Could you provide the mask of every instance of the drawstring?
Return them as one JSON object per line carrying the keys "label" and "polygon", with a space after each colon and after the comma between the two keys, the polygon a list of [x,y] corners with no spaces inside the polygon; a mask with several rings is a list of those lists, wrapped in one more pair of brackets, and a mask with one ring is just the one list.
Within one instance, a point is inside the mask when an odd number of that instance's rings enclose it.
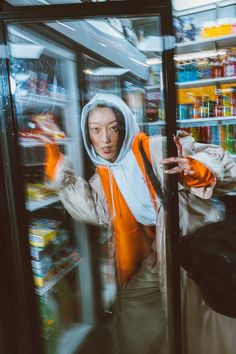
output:
{"label": "drawstring", "polygon": [[113,177],[110,169],[109,166],[106,166],[107,170],[108,170],[109,182],[111,194],[112,204],[112,218],[115,218],[116,216],[116,212],[114,200],[113,185],[113,180],[112,176]]}

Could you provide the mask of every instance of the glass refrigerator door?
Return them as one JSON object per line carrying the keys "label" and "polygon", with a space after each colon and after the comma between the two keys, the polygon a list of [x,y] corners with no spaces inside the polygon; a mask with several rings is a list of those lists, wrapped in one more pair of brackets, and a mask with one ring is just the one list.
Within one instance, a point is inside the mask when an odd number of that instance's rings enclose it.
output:
{"label": "glass refrigerator door", "polygon": [[7,36],[10,53],[10,70],[11,90],[18,127],[18,134],[25,185],[25,207],[28,212],[28,234],[35,291],[38,296],[38,303],[41,320],[42,335],[45,346],[45,353],[52,354],[72,354],[81,344],[93,327],[95,319],[93,300],[92,283],[88,245],[88,233],[86,224],[73,221],[62,205],[58,197],[46,181],[45,174],[45,163],[46,155],[45,142],[39,138],[46,133],[58,146],[60,151],[73,159],[75,171],[83,175],[83,160],[72,156],[81,156],[80,132],[78,127],[79,105],[79,98],[76,94],[77,90],[75,57],[73,53],[41,36],[31,30],[27,30],[17,25],[8,25],[7,30]]}
{"label": "glass refrigerator door", "polygon": [[[91,277],[88,236],[89,230],[86,223],[89,219],[85,212],[84,223],[72,221],[59,200],[62,191],[53,192],[45,181],[45,145],[41,140],[42,130],[52,137],[62,153],[68,156],[73,163],[74,173],[89,180],[96,170],[89,159],[83,160],[82,140],[79,125],[81,117],[79,101],[85,103],[97,93],[111,93],[124,98],[139,123],[149,135],[157,135],[158,145],[158,155],[160,159],[166,157],[166,151],[173,142],[166,133],[175,132],[166,118],[175,104],[165,104],[173,98],[162,80],[159,87],[153,73],[165,71],[166,81],[169,74],[167,67],[171,59],[171,48],[166,52],[161,32],[164,27],[159,14],[155,16],[140,16],[127,18],[101,17],[95,19],[73,20],[49,20],[39,24],[13,23],[7,25],[8,42],[10,50],[10,71],[15,112],[19,129],[19,143],[21,147],[21,157],[24,168],[26,209],[29,215],[28,232],[35,286],[41,315],[44,340],[47,354],[72,354],[78,349],[95,322],[94,316],[93,287],[101,280],[104,311],[109,314],[122,289],[116,280],[117,270],[119,261],[115,247],[116,241],[111,225],[113,219],[102,193],[90,181],[100,223],[106,228],[105,233],[93,234],[92,244],[98,243],[97,254],[99,276],[93,281]],[[167,295],[154,297],[154,305],[150,306],[148,315],[139,304],[136,311],[132,312],[132,325],[142,329],[149,339],[150,322],[154,323],[154,336],[159,335],[156,351],[165,346],[167,354],[177,352],[181,341],[180,336],[173,333],[179,330],[173,326],[174,317],[179,314],[178,276],[175,276],[176,296],[174,296],[168,262],[174,262],[169,252],[169,237],[176,220],[176,216],[167,224],[164,213],[160,222],[167,227],[167,243],[163,242],[163,249],[156,250],[163,258],[163,278],[168,287]],[[139,227],[148,245],[155,239],[156,212],[148,200],[152,222]],[[86,53],[77,59],[83,64],[78,78],[79,90],[76,84],[76,58],[74,53],[55,43],[55,37],[60,44],[68,41],[68,47],[76,48],[75,53]],[[146,118],[146,108],[152,102],[156,113],[161,108],[161,119],[158,113],[152,121]],[[136,338],[131,339],[134,348],[145,345],[142,335],[137,336],[135,329],[132,333]],[[111,343],[106,349],[113,353],[113,340],[114,330],[110,327],[110,333],[105,340]],[[122,87],[117,77],[125,74],[132,78]],[[163,301],[167,310],[163,320],[158,309]],[[156,261],[155,252],[149,245],[148,256],[153,257],[149,265]],[[129,332],[127,320],[122,332],[126,337]],[[146,288],[140,277],[137,281],[141,289]],[[146,94],[147,87],[156,94],[151,96]],[[161,328],[161,336],[155,332],[155,328]],[[75,202],[72,195],[68,201],[71,205]],[[122,129],[128,128],[129,124],[123,122]],[[143,262],[147,255],[141,249]],[[132,82],[140,82],[140,86],[131,85]],[[109,147],[104,150],[105,155],[111,151]],[[151,282],[152,286],[158,287],[156,281]],[[135,198],[139,190],[132,192]],[[167,183],[167,179],[163,178],[163,184]],[[149,194],[144,187],[147,199]],[[122,319],[122,312],[117,316]],[[154,67],[158,61],[159,68]],[[115,260],[118,265],[115,271]],[[75,178],[71,173],[69,177]]]}

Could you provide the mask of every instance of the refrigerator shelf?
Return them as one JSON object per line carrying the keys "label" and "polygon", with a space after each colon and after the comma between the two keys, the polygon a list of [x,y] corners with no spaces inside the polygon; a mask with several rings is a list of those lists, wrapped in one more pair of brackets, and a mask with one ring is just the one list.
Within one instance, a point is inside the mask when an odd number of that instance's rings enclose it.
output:
{"label": "refrigerator shelf", "polygon": [[55,203],[59,201],[60,200],[58,196],[52,196],[50,197],[49,197],[39,201],[27,201],[26,204],[26,209],[31,212],[39,209],[44,207]]}
{"label": "refrigerator shelf", "polygon": [[191,81],[181,82],[177,82],[175,83],[178,89],[179,88],[185,88],[196,87],[209,86],[213,86],[218,84],[222,84],[233,83],[236,81],[236,76],[230,76],[232,77],[228,77],[214,78],[206,79]]}
{"label": "refrigerator shelf", "polygon": [[167,123],[163,120],[161,121],[148,122],[140,123],[139,125],[140,127],[145,126],[158,125],[163,126]]}
{"label": "refrigerator shelf", "polygon": [[176,55],[181,54],[193,52],[199,52],[205,50],[215,50],[215,45],[217,42],[217,48],[223,48],[227,47],[234,46],[236,41],[236,35],[234,34],[230,34],[232,35],[228,35],[215,37],[205,39],[201,39],[194,41],[181,43],[177,43],[175,47],[176,49]]}
{"label": "refrigerator shelf", "polygon": [[40,95],[34,94],[29,94],[25,95],[17,95],[15,98],[17,101],[19,105],[23,105],[35,107],[39,107],[39,108],[46,105],[49,107],[64,107],[71,101],[62,98],[58,98],[47,96]]}
{"label": "refrigerator shelf", "polygon": [[[35,139],[27,139],[19,138],[19,142],[21,146],[26,147],[36,147],[43,146],[46,144]],[[55,143],[59,145],[65,145],[70,143],[74,140],[73,139],[67,138],[65,139],[54,139]]]}
{"label": "refrigerator shelf", "polygon": [[209,125],[236,124],[236,117],[234,116],[229,116],[227,117],[214,117],[202,118],[190,119],[176,120],[178,127],[184,127],[201,126],[206,124]]}
{"label": "refrigerator shelf", "polygon": [[55,275],[51,277],[48,281],[46,281],[44,286],[40,287],[35,287],[35,291],[37,295],[41,296],[43,295],[54,286],[67,274],[83,261],[82,257],[81,259],[78,253],[73,252],[70,256],[70,264],[60,271]]}

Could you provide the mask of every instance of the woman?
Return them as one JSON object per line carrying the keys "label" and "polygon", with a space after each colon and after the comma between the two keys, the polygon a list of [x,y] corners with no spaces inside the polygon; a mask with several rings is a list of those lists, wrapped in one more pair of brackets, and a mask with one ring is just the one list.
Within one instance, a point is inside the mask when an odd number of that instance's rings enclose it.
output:
{"label": "woman", "polygon": [[[76,219],[107,226],[110,233],[109,238],[113,243],[111,258],[115,259],[117,278],[119,286],[117,305],[118,309],[117,335],[120,354],[148,354],[167,353],[163,296],[164,290],[163,266],[165,262],[164,240],[164,215],[161,203],[155,192],[145,169],[139,146],[142,145],[147,156],[159,181],[163,185],[163,166],[176,162],[177,166],[164,172],[169,173],[180,173],[179,195],[180,209],[180,228],[183,236],[207,222],[219,219],[218,213],[210,199],[214,192],[225,192],[236,187],[236,167],[228,154],[219,147],[195,143],[193,138],[185,133],[175,138],[179,156],[174,158],[165,159],[165,138],[159,136],[149,137],[140,132],[137,124],[128,106],[117,96],[106,94],[97,94],[82,110],[81,124],[82,134],[85,147],[89,156],[97,170],[88,184],[80,177],[74,177],[71,166],[66,157],[61,155],[54,144],[47,144],[47,161],[46,174],[59,195],[66,209]],[[236,322],[213,312],[203,303],[194,284],[183,275],[183,290],[184,345],[186,354],[233,354],[233,328]],[[222,323],[224,328],[219,327],[215,333],[215,323]],[[225,326],[229,331],[225,337]],[[206,340],[201,340],[206,335]]]}

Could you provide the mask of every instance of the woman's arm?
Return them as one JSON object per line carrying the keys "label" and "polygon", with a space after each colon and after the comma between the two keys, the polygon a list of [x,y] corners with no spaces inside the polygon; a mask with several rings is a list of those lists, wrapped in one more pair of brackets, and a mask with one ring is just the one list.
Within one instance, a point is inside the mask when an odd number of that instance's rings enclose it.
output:
{"label": "woman's arm", "polygon": [[177,147],[178,157],[171,157],[162,161],[165,167],[172,163],[176,163],[178,165],[164,172],[170,174],[180,173],[180,181],[185,187],[189,188],[190,192],[202,198],[207,199],[211,197],[214,191],[217,194],[225,193],[236,189],[236,165],[229,153],[218,146],[214,145],[196,143],[192,136],[182,130],[180,135],[174,138]]}
{"label": "woman's arm", "polygon": [[91,188],[90,184],[81,177],[75,177],[73,171],[72,165],[69,159],[65,155],[61,154],[56,144],[52,143],[53,144],[46,144],[46,163],[45,172],[49,188],[54,190],[59,196],[64,206],[70,215],[76,220],[82,221],[94,224],[100,225],[104,223],[102,219],[99,215],[95,203],[99,199],[95,191]]}

